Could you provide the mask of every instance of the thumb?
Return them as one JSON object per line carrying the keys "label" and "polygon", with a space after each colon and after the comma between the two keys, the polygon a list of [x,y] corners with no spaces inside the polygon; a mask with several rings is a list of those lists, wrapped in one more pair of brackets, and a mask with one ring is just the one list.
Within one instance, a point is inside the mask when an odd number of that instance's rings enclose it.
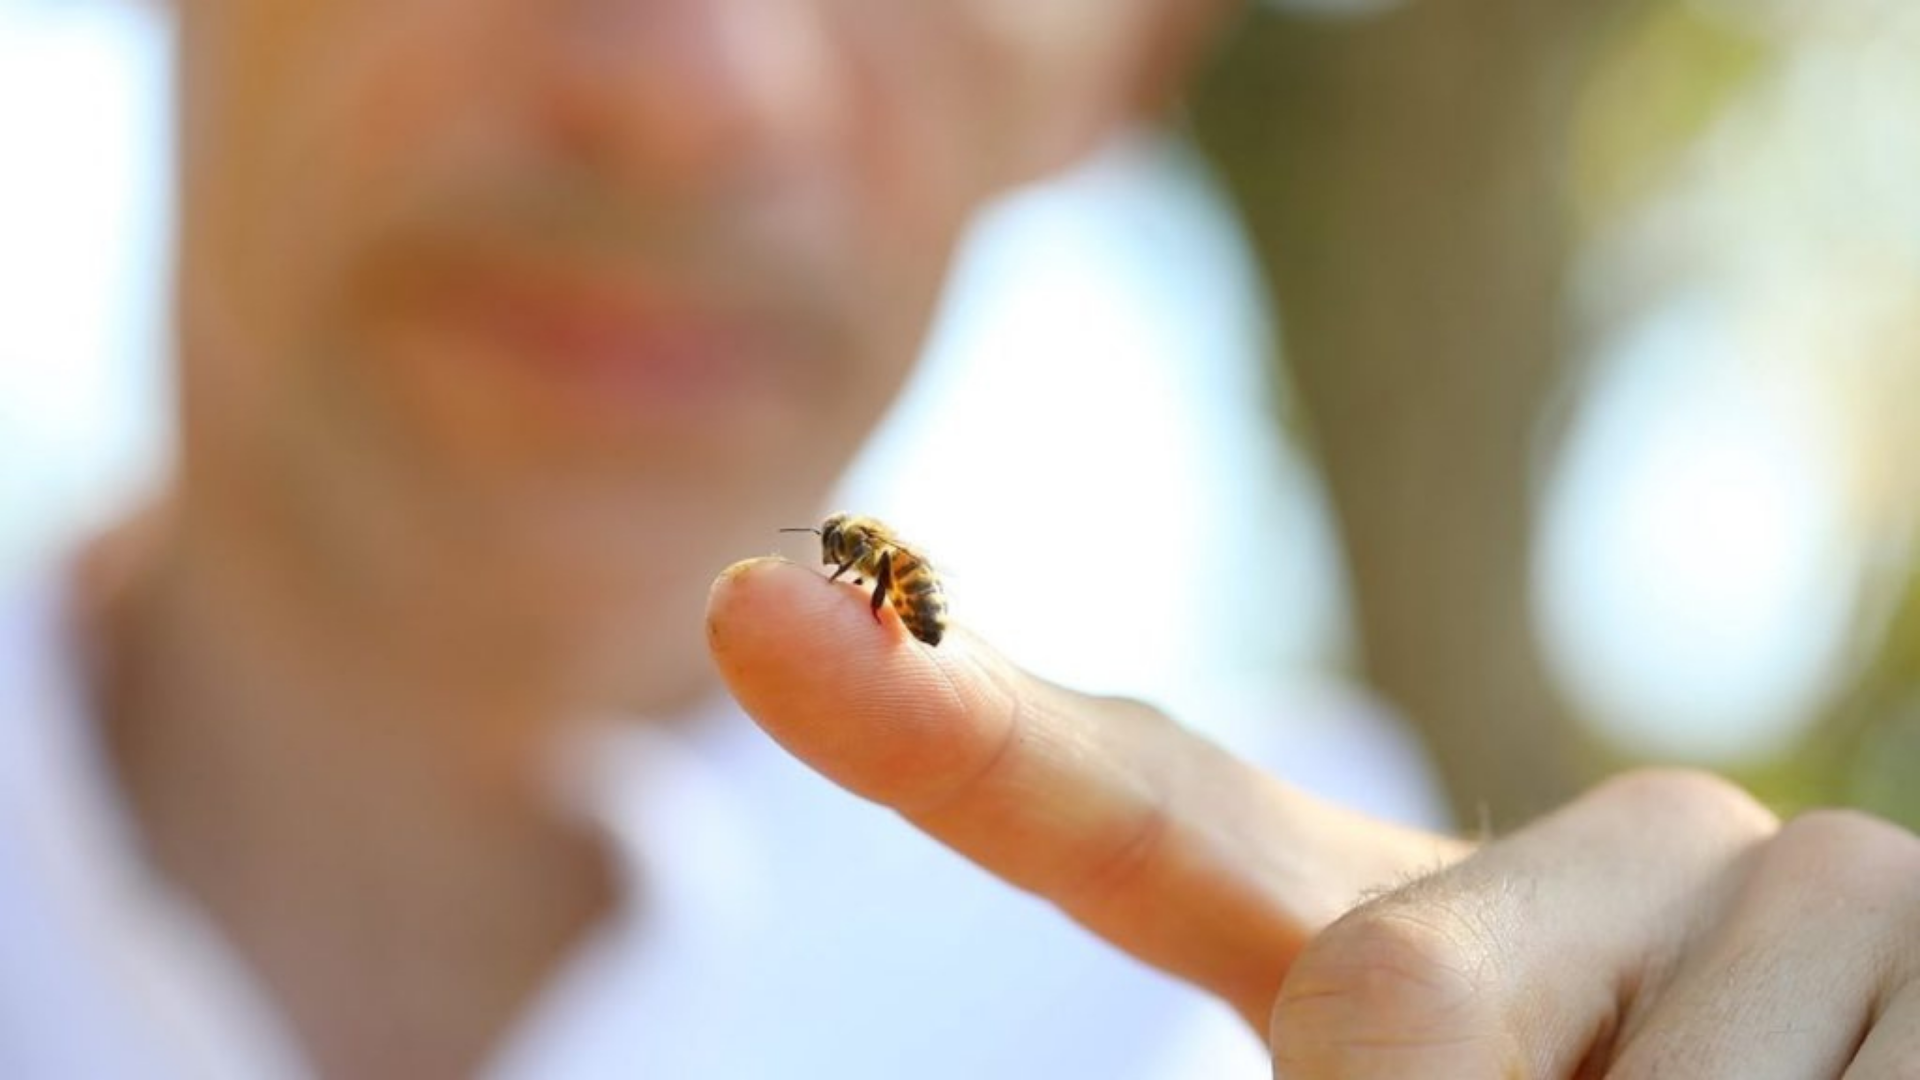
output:
{"label": "thumb", "polygon": [[1261,1033],[1289,965],[1307,940],[1369,891],[1458,858],[1465,848],[1453,841],[1378,823],[1297,792],[1136,702],[1082,696],[1024,673],[963,630],[931,649],[913,641],[888,608],[877,626],[860,591],[779,559],[736,564],[717,579],[709,600],[708,641],[719,670],[740,703],[779,744],[842,787],[889,808],[1005,880],[1051,901],[1085,926],[1148,963],[1195,982],[1231,1003]]}

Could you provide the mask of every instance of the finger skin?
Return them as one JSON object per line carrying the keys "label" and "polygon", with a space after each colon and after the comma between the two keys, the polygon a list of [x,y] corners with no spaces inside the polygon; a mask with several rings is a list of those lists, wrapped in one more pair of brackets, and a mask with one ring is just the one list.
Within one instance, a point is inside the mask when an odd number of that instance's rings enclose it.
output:
{"label": "finger skin", "polygon": [[[1915,971],[1914,930],[1920,927],[1920,841],[1900,828],[1856,812],[1828,810],[1797,817],[1750,860],[1752,864],[1725,916],[1708,929],[1685,967],[1655,1002],[1629,1021],[1611,1077],[1634,1080],[1681,1075],[1700,1080],[1794,1080],[1839,1077],[1860,1044],[1875,1007],[1899,973]],[[1920,1075],[1920,1060],[1909,1062],[1910,1075]]]}
{"label": "finger skin", "polygon": [[1774,829],[1773,817],[1727,783],[1689,773],[1645,773],[1610,782],[1555,813],[1445,870],[1352,911],[1313,941],[1297,961],[1280,993],[1271,1031],[1276,1076],[1289,1080],[1339,1080],[1415,1076],[1437,1080],[1574,1076],[1607,1057],[1632,1001],[1656,995],[1701,920],[1712,918],[1733,890],[1744,854]]}
{"label": "finger skin", "polygon": [[1878,1014],[1872,1027],[1846,1070],[1841,1080],[1913,1080],[1920,1075],[1920,972],[1909,966],[1905,972],[1906,984]]}
{"label": "finger skin", "polygon": [[1465,850],[1456,842],[1372,822],[1299,794],[1137,703],[1078,695],[1023,673],[957,627],[936,650],[912,640],[889,608],[875,626],[861,594],[802,567],[763,558],[723,572],[710,597],[707,634],[715,664],[739,703],[781,746],[848,790],[898,811],[924,830],[1010,882],[1055,902],[1083,924],[1142,959],[1213,990],[1262,1028],[1281,980],[1305,941],[1368,890],[1451,861]]}

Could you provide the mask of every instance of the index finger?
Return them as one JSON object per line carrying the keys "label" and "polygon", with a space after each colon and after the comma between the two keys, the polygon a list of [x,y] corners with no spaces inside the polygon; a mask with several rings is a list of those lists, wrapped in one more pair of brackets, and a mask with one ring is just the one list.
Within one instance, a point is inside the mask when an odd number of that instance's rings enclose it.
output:
{"label": "index finger", "polygon": [[933,650],[913,641],[887,608],[876,626],[859,591],[779,559],[736,564],[717,579],[709,601],[708,640],[718,668],[741,705],[785,749],[848,790],[890,808],[1003,879],[1046,898],[1116,946],[1221,995],[1262,1032],[1281,981],[1305,941],[1372,889],[1455,859],[1465,848],[1454,841],[1378,823],[1299,793],[1137,702],[1081,695],[1030,676],[961,629]]}

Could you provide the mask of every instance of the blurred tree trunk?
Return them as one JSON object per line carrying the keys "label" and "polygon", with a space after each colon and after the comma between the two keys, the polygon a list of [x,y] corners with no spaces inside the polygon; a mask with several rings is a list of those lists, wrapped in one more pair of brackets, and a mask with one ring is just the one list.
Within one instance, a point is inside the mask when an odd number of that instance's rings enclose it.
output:
{"label": "blurred tree trunk", "polygon": [[1411,716],[1438,760],[1463,824],[1509,824],[1563,800],[1587,779],[1579,732],[1545,676],[1531,627],[1529,601],[1535,445],[1543,411],[1559,379],[1567,224],[1563,203],[1564,136],[1594,20],[1627,0],[1409,0],[1389,15],[1369,19],[1319,20],[1255,6],[1229,40],[1192,99],[1194,131],[1240,205],[1275,296],[1290,381],[1304,406],[1305,433],[1324,470],[1349,562],[1365,675]]}

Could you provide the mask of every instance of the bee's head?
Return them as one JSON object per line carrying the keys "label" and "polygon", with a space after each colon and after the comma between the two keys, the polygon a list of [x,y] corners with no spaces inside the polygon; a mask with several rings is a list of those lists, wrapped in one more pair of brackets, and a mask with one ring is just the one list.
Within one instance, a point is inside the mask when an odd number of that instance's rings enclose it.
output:
{"label": "bee's head", "polygon": [[820,531],[824,561],[828,563],[839,563],[846,559],[852,537],[849,528],[850,514],[838,513],[829,517],[823,522]]}
{"label": "bee's head", "polygon": [[848,528],[852,516],[845,513],[837,513],[826,519],[820,527],[782,528],[780,532],[812,532],[821,538],[823,562],[833,564],[844,561],[857,529]]}

